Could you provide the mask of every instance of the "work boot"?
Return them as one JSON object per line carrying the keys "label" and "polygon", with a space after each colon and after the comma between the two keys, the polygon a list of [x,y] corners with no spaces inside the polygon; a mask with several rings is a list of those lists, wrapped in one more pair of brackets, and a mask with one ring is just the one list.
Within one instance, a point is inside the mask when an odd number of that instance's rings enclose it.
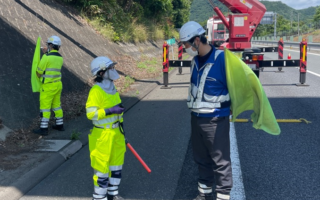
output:
{"label": "work boot", "polygon": [[124,198],[119,195],[109,195],[108,193],[108,200],[124,200]]}
{"label": "work boot", "polygon": [[65,131],[63,124],[61,125],[53,125],[52,128],[57,130],[60,131]]}
{"label": "work boot", "polygon": [[208,195],[204,196],[199,194],[195,199],[192,200],[213,200],[213,195],[211,194],[212,195]]}
{"label": "work boot", "polygon": [[37,129],[34,129],[33,132],[34,133],[39,135],[46,136],[48,135],[48,128],[41,128]]}

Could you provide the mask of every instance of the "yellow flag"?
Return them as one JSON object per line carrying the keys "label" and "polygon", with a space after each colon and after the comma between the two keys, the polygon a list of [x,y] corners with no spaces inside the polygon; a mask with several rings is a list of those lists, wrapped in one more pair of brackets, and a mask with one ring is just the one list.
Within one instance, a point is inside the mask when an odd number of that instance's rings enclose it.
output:
{"label": "yellow flag", "polygon": [[224,52],[225,54],[226,71],[227,81],[227,85],[229,93],[231,99],[232,121],[234,121],[238,115],[245,111],[249,110],[253,110],[251,117],[253,123],[253,127],[257,129],[261,129],[270,134],[279,135],[281,131],[274,114],[271,106],[267,97],[259,80],[252,70],[239,58],[227,49],[225,48]]}
{"label": "yellow flag", "polygon": [[38,37],[36,46],[33,59],[32,66],[31,75],[31,79],[32,91],[35,92],[40,92],[41,84],[41,83],[38,77],[37,76],[36,71],[40,61],[40,53],[41,39],[42,38]]}

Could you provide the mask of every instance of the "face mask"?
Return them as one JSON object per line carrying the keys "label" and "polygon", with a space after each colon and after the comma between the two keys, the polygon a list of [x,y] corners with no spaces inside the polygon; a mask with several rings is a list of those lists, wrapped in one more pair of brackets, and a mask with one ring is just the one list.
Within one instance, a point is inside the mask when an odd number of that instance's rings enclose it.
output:
{"label": "face mask", "polygon": [[103,78],[105,79],[116,80],[120,78],[119,75],[115,69],[111,69],[109,70],[108,70],[104,73]]}
{"label": "face mask", "polygon": [[186,49],[185,49],[187,53],[191,56],[197,56],[198,55],[198,51],[196,51],[192,50],[192,46],[190,47]]}

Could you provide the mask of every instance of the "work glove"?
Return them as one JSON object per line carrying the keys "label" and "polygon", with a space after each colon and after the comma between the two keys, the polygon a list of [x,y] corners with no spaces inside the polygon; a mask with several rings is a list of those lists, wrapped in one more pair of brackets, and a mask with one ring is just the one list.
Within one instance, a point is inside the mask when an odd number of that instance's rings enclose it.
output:
{"label": "work glove", "polygon": [[115,106],[111,108],[107,109],[105,109],[105,111],[106,115],[111,114],[120,114],[124,112],[125,108],[121,107],[118,105]]}

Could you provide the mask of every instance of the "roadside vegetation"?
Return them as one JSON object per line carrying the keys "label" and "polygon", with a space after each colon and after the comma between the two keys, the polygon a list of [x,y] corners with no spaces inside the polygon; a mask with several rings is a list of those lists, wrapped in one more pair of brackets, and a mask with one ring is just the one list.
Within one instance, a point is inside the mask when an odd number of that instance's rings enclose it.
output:
{"label": "roadside vegetation", "polygon": [[192,0],[150,0],[146,1],[140,0],[60,0],[60,1],[70,5],[77,9],[82,14],[80,15],[100,33],[111,41],[116,42],[135,42],[133,43],[144,42],[150,40],[155,40],[153,41],[168,39],[173,37],[178,38],[178,32],[174,29],[181,27],[189,18],[190,7]]}

